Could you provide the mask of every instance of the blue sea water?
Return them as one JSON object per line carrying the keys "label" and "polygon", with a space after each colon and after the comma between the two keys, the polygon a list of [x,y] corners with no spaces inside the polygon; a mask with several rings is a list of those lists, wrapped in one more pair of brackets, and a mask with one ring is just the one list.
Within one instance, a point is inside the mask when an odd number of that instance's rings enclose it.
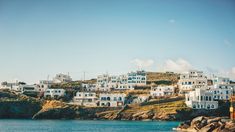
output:
{"label": "blue sea water", "polygon": [[156,121],[100,121],[68,120],[31,120],[5,119],[1,119],[0,122],[0,132],[165,132],[172,131],[172,128],[177,127],[179,123],[180,122]]}

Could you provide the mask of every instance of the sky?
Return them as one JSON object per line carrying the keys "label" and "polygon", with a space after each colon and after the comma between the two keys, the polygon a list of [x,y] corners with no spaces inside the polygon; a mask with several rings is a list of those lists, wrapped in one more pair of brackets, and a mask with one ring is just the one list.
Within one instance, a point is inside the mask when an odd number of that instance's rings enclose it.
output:
{"label": "sky", "polygon": [[70,74],[74,80],[83,79],[84,73],[86,79],[93,78],[102,73],[121,74],[140,69],[151,71],[165,71],[184,72],[190,69],[202,70],[208,74],[215,74],[221,76],[227,76],[235,80],[235,0],[140,0],[38,0],[0,0],[0,81],[6,81],[16,79],[22,80],[29,83],[33,83],[43,79],[52,78],[55,74],[60,73]]}

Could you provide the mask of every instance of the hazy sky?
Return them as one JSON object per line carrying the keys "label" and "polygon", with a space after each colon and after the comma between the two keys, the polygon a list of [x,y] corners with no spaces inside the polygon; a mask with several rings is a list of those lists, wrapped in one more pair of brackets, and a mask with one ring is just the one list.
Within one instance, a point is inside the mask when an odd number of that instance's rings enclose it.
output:
{"label": "hazy sky", "polygon": [[138,67],[150,71],[172,71],[181,72],[190,69],[198,69],[210,73],[214,73],[235,78],[235,0],[132,0],[27,0],[0,0],[0,81],[18,79],[31,83],[41,79],[46,79],[47,75],[54,76],[57,72],[70,73],[74,79],[79,79],[83,76],[82,72],[85,71],[87,79],[95,76],[106,72],[115,74],[124,73],[138,69]]}

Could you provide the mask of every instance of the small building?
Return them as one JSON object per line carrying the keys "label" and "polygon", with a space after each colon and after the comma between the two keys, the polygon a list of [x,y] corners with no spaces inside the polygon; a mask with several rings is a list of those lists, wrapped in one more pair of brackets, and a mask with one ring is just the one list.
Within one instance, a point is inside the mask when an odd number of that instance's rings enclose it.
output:
{"label": "small building", "polygon": [[72,80],[72,78],[68,75],[60,73],[61,74],[57,74],[53,79],[53,83],[60,83],[71,82]]}
{"label": "small building", "polygon": [[37,93],[37,86],[35,85],[20,85],[19,90],[20,88],[21,93],[26,94],[33,94]]}
{"label": "small building", "polygon": [[148,94],[138,94],[140,95],[136,95],[132,97],[130,104],[139,104],[145,102],[147,102],[149,99],[150,95]]}
{"label": "small building", "polygon": [[96,84],[84,83],[82,83],[81,86],[84,91],[96,91]]}
{"label": "small building", "polygon": [[152,87],[150,93],[151,96],[154,97],[171,96],[174,95],[175,91],[174,93],[175,89],[175,87],[173,86],[159,86],[157,87]]}
{"label": "small building", "polygon": [[189,93],[185,94],[186,101],[185,102],[188,107],[195,109],[217,109],[218,107],[218,101],[215,101],[213,97],[213,92],[209,90],[205,87],[203,88],[196,88],[195,91],[190,91]]}
{"label": "small building", "polygon": [[232,94],[232,89],[222,88],[211,88],[210,90],[213,94],[213,99],[216,100],[229,100]]}
{"label": "small building", "polygon": [[120,107],[125,105],[126,95],[127,94],[119,93],[101,93],[99,96],[99,106],[103,106],[104,108],[104,106],[109,107]]}
{"label": "small building", "polygon": [[207,86],[207,78],[203,73],[202,71],[192,70],[188,71],[187,73],[183,74],[180,75],[180,78],[178,82],[178,86],[180,91],[179,92],[180,94],[184,94],[195,89],[196,88],[202,88],[206,86]]}
{"label": "small building", "polygon": [[98,100],[98,99],[95,92],[77,92],[73,99],[74,104],[80,105],[82,106],[93,107],[97,106]]}
{"label": "small building", "polygon": [[64,89],[56,88],[48,88],[50,89],[46,89],[46,91],[44,93],[44,97],[47,98],[52,98],[56,99],[60,97],[63,97],[65,94],[65,90]]}
{"label": "small building", "polygon": [[53,82],[54,81],[46,80],[41,80],[36,84],[37,86],[37,91],[41,93],[42,91],[43,93],[46,89],[50,88]]}

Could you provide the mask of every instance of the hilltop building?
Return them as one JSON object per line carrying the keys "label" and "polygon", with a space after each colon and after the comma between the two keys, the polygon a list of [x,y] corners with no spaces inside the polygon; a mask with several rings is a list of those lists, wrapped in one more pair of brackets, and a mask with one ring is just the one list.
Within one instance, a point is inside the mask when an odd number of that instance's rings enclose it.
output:
{"label": "hilltop building", "polygon": [[150,93],[151,96],[154,97],[169,96],[170,96],[174,95],[175,91],[175,87],[173,86],[159,86],[157,87],[152,87]]}
{"label": "hilltop building", "polygon": [[61,74],[57,74],[53,79],[53,83],[58,83],[71,82],[72,80],[72,78],[68,75],[67,75],[60,73]]}
{"label": "hilltop building", "polygon": [[64,89],[56,88],[49,88],[51,89],[46,89],[46,91],[44,91],[44,97],[47,98],[52,98],[56,99],[60,97],[63,97],[65,94],[65,90]]}
{"label": "hilltop building", "polygon": [[201,88],[207,86],[207,78],[203,73],[202,71],[192,70],[189,71],[189,72],[185,74],[181,74],[180,77],[179,82],[178,80],[179,93],[182,94],[186,93],[195,89],[196,88]]}
{"label": "hilltop building", "polygon": [[73,100],[75,102],[73,103],[79,105],[83,106],[92,107],[97,106],[98,100],[98,99],[95,92],[77,92],[76,95]]}
{"label": "hilltop building", "polygon": [[196,88],[195,91],[190,91],[189,93],[185,94],[186,101],[185,102],[188,107],[195,109],[217,109],[218,107],[218,101],[215,101],[213,97],[213,92],[209,90],[205,87],[203,88]]}
{"label": "hilltop building", "polygon": [[118,93],[101,93],[99,96],[99,106],[112,107],[119,107],[124,106],[126,100],[125,97],[126,99],[126,94]]}

